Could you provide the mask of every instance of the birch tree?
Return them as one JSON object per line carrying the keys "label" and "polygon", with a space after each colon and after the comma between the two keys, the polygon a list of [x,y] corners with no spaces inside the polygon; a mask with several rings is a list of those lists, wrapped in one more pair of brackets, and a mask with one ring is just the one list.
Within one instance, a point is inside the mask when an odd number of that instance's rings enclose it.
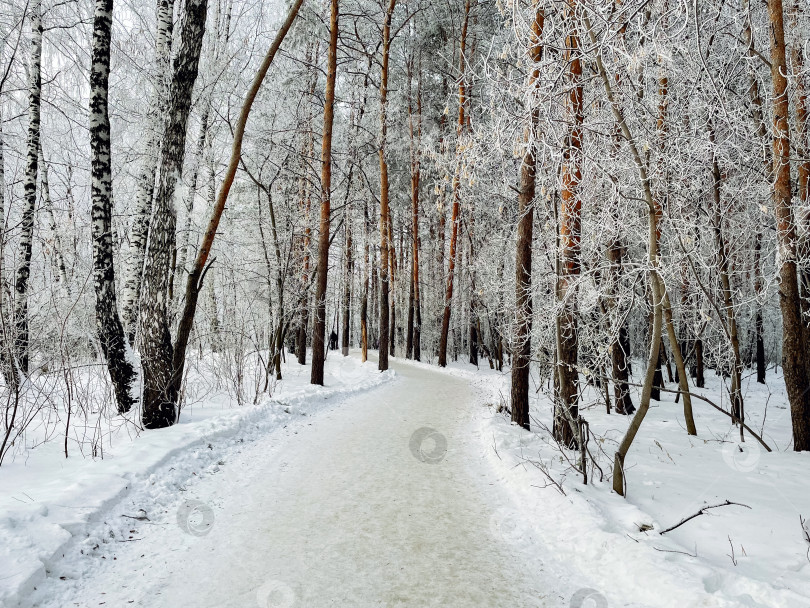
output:
{"label": "birch tree", "polygon": [[29,370],[29,336],[28,297],[37,193],[38,163],[40,144],[41,91],[42,87],[41,74],[42,39],[43,31],[41,10],[41,0],[32,0],[29,10],[30,29],[28,79],[28,121],[26,165],[24,177],[24,198],[25,202],[21,222],[21,233],[18,249],[18,258],[15,282],[15,326],[14,330],[15,354],[21,372],[26,375]]}
{"label": "birch tree", "polygon": [[96,320],[99,339],[114,389],[118,412],[125,413],[132,407],[134,400],[131,394],[131,386],[134,379],[134,369],[127,357],[123,327],[119,318],[116,298],[112,230],[112,181],[110,124],[108,109],[108,90],[110,67],[110,50],[112,34],[113,0],[96,0],[93,25],[93,41],[90,76],[90,119],[92,223],[94,289],[96,298]]}

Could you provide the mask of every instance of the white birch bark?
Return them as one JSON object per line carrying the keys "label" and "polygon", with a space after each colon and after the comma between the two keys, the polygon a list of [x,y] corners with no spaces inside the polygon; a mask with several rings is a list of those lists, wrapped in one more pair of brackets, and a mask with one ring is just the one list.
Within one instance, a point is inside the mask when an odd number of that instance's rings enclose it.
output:
{"label": "white birch bark", "polygon": [[23,181],[24,193],[24,203],[20,226],[21,232],[17,255],[18,263],[15,281],[15,352],[21,373],[27,373],[29,364],[28,287],[30,275],[33,237],[34,220],[36,205],[40,129],[42,29],[41,10],[41,0],[32,0],[29,11],[29,17],[31,25],[29,71],[29,96],[26,168]]}
{"label": "white birch bark", "polygon": [[127,358],[123,327],[118,314],[115,287],[112,220],[112,183],[110,125],[108,109],[108,92],[113,4],[113,0],[96,0],[95,6],[90,78],[90,123],[91,167],[91,226],[93,249],[93,271],[96,300],[96,318],[99,340],[113,384],[118,413],[128,412],[134,402],[130,390],[134,375],[133,367]]}
{"label": "white birch bark", "polygon": [[138,319],[138,303],[140,297],[146,247],[154,194],[156,174],[160,152],[162,128],[168,100],[172,39],[174,2],[170,0],[157,0],[157,27],[155,57],[155,79],[156,85],[149,107],[146,124],[147,137],[145,143],[143,162],[138,177],[134,205],[134,215],[131,228],[128,257],[124,261],[124,274],[122,290],[122,319],[129,342],[134,344],[136,330]]}
{"label": "white birch bark", "polygon": [[177,218],[174,202],[176,186],[182,174],[188,119],[191,107],[192,94],[198,73],[199,60],[205,28],[207,0],[188,0],[181,27],[180,44],[174,63],[165,123],[158,180],[145,255],[145,267],[149,269],[143,276],[139,321],[139,335],[143,368],[143,423],[146,428],[161,428],[172,425],[176,420],[179,379],[174,376],[173,349],[170,332],[167,296],[171,270],[171,258],[176,246],[176,230]]}

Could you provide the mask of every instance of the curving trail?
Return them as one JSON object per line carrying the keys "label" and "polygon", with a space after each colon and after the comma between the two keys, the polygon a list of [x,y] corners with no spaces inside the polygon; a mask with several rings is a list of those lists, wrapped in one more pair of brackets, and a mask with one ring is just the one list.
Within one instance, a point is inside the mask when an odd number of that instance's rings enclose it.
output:
{"label": "curving trail", "polygon": [[224,457],[220,473],[190,485],[183,498],[202,502],[200,510],[187,514],[165,513],[163,522],[137,526],[139,541],[119,544],[90,577],[69,583],[56,606],[243,607],[420,607],[424,606],[495,607],[567,606],[566,595],[558,593],[564,577],[559,564],[541,562],[516,539],[520,534],[504,515],[508,500],[482,455],[487,443],[476,435],[475,416],[484,415],[466,380],[422,367],[392,361],[398,379],[270,434]]}

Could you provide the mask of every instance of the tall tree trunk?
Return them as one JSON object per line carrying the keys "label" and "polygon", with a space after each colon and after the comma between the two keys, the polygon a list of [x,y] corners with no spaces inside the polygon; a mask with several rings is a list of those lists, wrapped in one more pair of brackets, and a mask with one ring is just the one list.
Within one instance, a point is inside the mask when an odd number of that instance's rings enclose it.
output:
{"label": "tall tree trunk", "polygon": [[530,426],[529,403],[529,388],[531,352],[532,304],[531,280],[532,264],[532,248],[536,183],[537,143],[540,107],[535,95],[540,83],[540,63],[543,57],[542,36],[545,17],[544,10],[539,1],[535,0],[535,18],[532,28],[529,56],[534,66],[528,84],[532,100],[527,140],[520,171],[520,189],[518,197],[518,208],[519,216],[516,247],[516,327],[511,376],[511,389],[512,421],[528,430]]}
{"label": "tall tree trunk", "polygon": [[168,102],[170,69],[172,45],[174,0],[157,0],[157,27],[155,43],[155,65],[154,72],[155,86],[147,115],[145,128],[146,134],[142,164],[137,178],[133,219],[130,233],[129,252],[124,264],[124,271],[122,291],[122,320],[129,343],[134,345],[138,321],[139,305],[143,276],[145,255],[151,217],[156,175],[159,157],[163,122]]}
{"label": "tall tree trunk", "polygon": [[126,354],[126,343],[123,328],[118,313],[115,288],[112,224],[112,178],[110,124],[108,112],[108,90],[112,28],[113,0],[96,0],[95,5],[90,81],[90,121],[92,226],[94,287],[96,298],[96,321],[101,349],[106,359],[115,394],[118,412],[124,413],[130,410],[134,402],[131,392],[131,386],[134,379],[134,369]]}
{"label": "tall tree trunk", "polygon": [[438,365],[444,368],[447,364],[447,351],[454,283],[454,274],[456,265],[458,233],[460,217],[460,180],[462,145],[461,139],[466,125],[465,110],[467,101],[466,76],[467,59],[466,54],[466,46],[469,18],[471,7],[471,0],[465,0],[464,17],[461,31],[459,69],[459,105],[457,126],[455,170],[452,185],[451,235],[447,277],[438,356]]}
{"label": "tall tree trunk", "polygon": [[[749,69],[749,97],[752,103],[752,113],[758,138],[762,151],[762,158],[766,174],[769,180],[773,179],[774,164],[771,149],[768,144],[770,139],[764,117],[763,104],[759,89],[759,82],[754,69]],[[751,66],[755,65],[757,61],[757,55],[755,51],[749,4],[748,0],[742,0],[742,7],[744,18],[743,39],[746,44],[746,54]],[[760,320],[758,325],[755,319],[755,329],[757,333],[758,377],[759,379],[760,360],[762,373],[761,382],[765,382],[764,343],[762,339],[762,316],[761,305],[757,304],[756,318]],[[759,227],[755,238],[755,272],[759,270],[762,231]],[[700,352],[701,358],[700,376],[697,386],[703,387],[702,366],[702,343],[700,343]],[[762,360],[759,359],[759,345],[762,341]],[[756,292],[761,292],[761,270],[760,271],[760,282]]]}
{"label": "tall tree trunk", "polygon": [[[300,202],[301,214],[304,224],[301,248],[302,259],[301,292],[299,302],[299,322],[297,336],[296,354],[299,365],[305,365],[306,361],[309,314],[310,253],[311,239],[311,187],[306,174],[308,170],[308,163],[304,160],[302,167],[301,186],[300,190],[301,198]],[[310,114],[309,127],[306,135],[305,154],[306,159],[312,158],[314,153],[312,126],[312,117]],[[310,90],[314,92],[315,84],[313,75],[313,83]]]}
{"label": "tall tree trunk", "polygon": [[383,371],[388,370],[389,340],[389,237],[389,194],[388,169],[386,157],[387,111],[388,76],[391,39],[391,22],[396,0],[389,0],[382,31],[382,64],[380,88],[380,130],[379,153],[380,175],[380,225],[381,243],[380,252],[381,256],[380,265],[380,302],[379,306],[380,322],[378,370]]}
{"label": "tall tree trunk", "polygon": [[413,59],[406,63],[408,83],[408,117],[411,197],[411,268],[409,280],[408,314],[406,336],[406,358],[420,360],[419,334],[420,328],[419,296],[419,208],[421,125],[421,53],[420,51],[417,78],[416,107],[416,116],[414,115],[413,96]]}
{"label": "tall tree trunk", "polygon": [[369,289],[369,243],[370,237],[369,232],[369,225],[368,204],[364,201],[364,216],[363,220],[364,234],[364,248],[363,281],[362,295],[360,312],[361,346],[361,361],[365,363],[367,361],[368,347],[368,311]]}
{"label": "tall tree trunk", "polygon": [[[721,173],[716,154],[712,154],[713,207],[713,226],[717,251],[717,268],[720,280],[724,311],[726,316],[725,327],[725,332],[732,348],[733,362],[731,387],[732,421],[740,423],[741,439],[743,430],[744,416],[744,404],[742,394],[741,379],[743,367],[739,344],[738,331],[729,272],[728,252],[722,226],[723,211],[721,205]],[[714,127],[710,125],[710,142],[714,144]]]}
{"label": "tall tree trunk", "polygon": [[[16,394],[20,383],[20,377],[14,352],[13,329],[8,322],[5,298],[5,289],[0,285],[0,369],[10,393]],[[4,149],[3,120],[2,111],[0,111],[0,277],[3,277],[5,265],[5,236],[6,230],[5,197],[6,189],[4,163]]]}
{"label": "tall tree trunk", "polygon": [[[766,367],[764,341],[763,333],[764,334],[762,310],[761,304],[757,301],[755,316],[755,350],[757,377],[757,382],[763,384],[766,382]],[[758,230],[755,237],[754,258],[755,290],[758,296],[762,293],[761,249],[762,233]]]}
{"label": "tall tree trunk", "polygon": [[[688,385],[688,379],[679,341],[677,337],[673,320],[672,309],[669,296],[663,281],[659,281],[663,310],[663,318],[674,359],[677,367],[679,388],[683,397],[684,417],[688,435],[697,435],[692,409],[691,396]],[[659,113],[657,127],[660,142],[663,153],[666,154],[667,114],[669,97],[668,78],[665,72],[661,77],[659,83]],[[657,237],[660,243],[660,225],[662,213],[662,205],[660,201],[656,201],[656,210],[659,229]],[[665,201],[667,197],[666,189],[670,185],[664,168],[663,173],[663,197]],[[667,358],[666,362],[669,382],[674,382],[671,366]],[[665,352],[663,343],[660,347],[659,356],[663,355]],[[664,2],[664,9],[666,13],[667,3]]]}
{"label": "tall tree trunk", "polygon": [[48,217],[49,226],[52,236],[52,253],[58,274],[58,281],[62,283],[64,289],[68,296],[72,295],[67,273],[67,269],[65,259],[63,253],[62,243],[50,193],[48,169],[48,165],[45,159],[40,139],[39,167],[41,192],[41,198]]}
{"label": "tall tree trunk", "polygon": [[336,78],[338,25],[338,0],[331,0],[330,39],[325,97],[324,102],[324,117],[321,160],[322,165],[321,182],[320,228],[319,237],[318,264],[316,282],[314,320],[312,348],[311,384],[323,385],[324,371],[326,296],[327,285],[330,235],[332,151],[332,134]]}
{"label": "tall tree trunk", "polygon": [[554,426],[555,438],[566,446],[574,446],[577,442],[571,422],[578,418],[578,345],[576,283],[580,273],[581,203],[579,188],[582,177],[582,128],[584,111],[582,69],[578,17],[578,3],[574,2],[567,11],[568,29],[566,57],[568,69],[568,84],[570,88],[566,98],[566,111],[568,122],[567,141],[563,156],[560,226],[561,261],[558,294],[561,308],[557,325],[559,350],[558,357],[559,395],[555,409]]}
{"label": "tall tree trunk", "polygon": [[[794,90],[795,138],[793,142],[800,160],[797,165],[796,193],[799,199],[797,216],[798,238],[797,262],[800,269],[798,278],[805,342],[808,346],[808,354],[810,354],[810,268],[808,268],[808,259],[810,255],[810,211],[807,207],[808,201],[808,185],[810,174],[810,161],[808,157],[808,107],[803,58],[803,45],[807,42],[800,28],[800,10],[798,0],[794,0],[791,4],[789,30],[793,32],[790,48],[790,61],[792,74],[795,85]],[[810,366],[808,366],[808,377],[810,380]]]}
{"label": "tall tree trunk", "polygon": [[343,356],[349,356],[350,340],[351,298],[354,269],[353,253],[352,255],[353,243],[351,228],[351,218],[350,208],[347,206],[345,225],[345,259],[346,265],[345,274],[346,278],[344,287],[343,300],[341,339],[341,351]]}
{"label": "tall tree trunk", "polygon": [[789,106],[783,8],[782,0],[769,0],[771,75],[773,85],[774,127],[773,150],[775,184],[772,193],[777,223],[777,235],[780,284],[779,288],[783,330],[782,353],[784,378],[791,410],[794,446],[795,451],[810,451],[810,395],[808,390],[808,374],[803,337],[803,327],[797,273],[796,231],[791,199]]}
{"label": "tall tree trunk", "polygon": [[20,224],[21,230],[15,284],[15,354],[20,372],[27,374],[29,369],[28,285],[30,276],[36,203],[40,130],[42,28],[41,12],[41,0],[32,0],[29,14],[31,26],[28,93],[28,123],[26,168],[23,181],[24,191],[24,205]]}
{"label": "tall tree trunk", "polygon": [[177,253],[176,266],[173,270],[171,280],[173,285],[176,280],[178,284],[187,272],[187,264],[189,257],[189,250],[191,246],[192,219],[200,171],[203,161],[208,136],[211,102],[209,97],[203,101],[204,105],[198,136],[195,144],[194,159],[185,199],[185,220],[181,235],[181,243]]}
{"label": "tall tree trunk", "polygon": [[393,214],[389,208],[388,221],[389,259],[390,263],[390,307],[389,330],[389,353],[391,357],[395,357],[396,329],[396,274],[397,266],[395,240],[393,226]]}
{"label": "tall tree trunk", "polygon": [[[628,415],[635,411],[629,389],[629,339],[626,319],[622,319],[619,326],[618,333],[611,343],[610,348],[616,413]],[[611,300],[612,305],[615,309],[615,295],[618,291],[618,284],[622,271],[622,264],[624,252],[624,247],[618,236],[608,246],[608,259],[610,263],[611,287],[614,296]]]}
{"label": "tall tree trunk", "polygon": [[167,294],[172,257],[176,241],[176,213],[174,203],[176,184],[182,173],[188,122],[194,85],[197,78],[200,54],[205,28],[207,0],[188,0],[181,27],[179,51],[174,61],[159,169],[159,176],[145,257],[145,266],[150,269],[143,278],[139,326],[143,372],[143,423],[146,428],[161,428],[172,425],[176,421],[179,389],[182,370],[176,370],[173,363],[174,351],[170,334]]}

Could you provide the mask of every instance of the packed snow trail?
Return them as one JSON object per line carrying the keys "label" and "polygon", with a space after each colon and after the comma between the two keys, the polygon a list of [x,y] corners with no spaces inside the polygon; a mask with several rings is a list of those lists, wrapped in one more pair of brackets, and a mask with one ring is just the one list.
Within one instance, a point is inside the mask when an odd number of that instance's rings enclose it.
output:
{"label": "packed snow trail", "polygon": [[393,363],[398,379],[269,434],[237,452],[224,453],[220,473],[191,483],[183,494],[186,506],[145,521],[132,520],[132,542],[111,543],[92,573],[59,580],[59,567],[53,568],[48,582],[38,591],[43,606],[67,606],[232,607],[423,607],[568,606],[569,593],[561,591],[565,575],[560,565],[540,563],[509,538],[509,525],[503,528],[504,496],[482,454],[482,440],[474,435],[474,398],[466,380],[422,367]]}

